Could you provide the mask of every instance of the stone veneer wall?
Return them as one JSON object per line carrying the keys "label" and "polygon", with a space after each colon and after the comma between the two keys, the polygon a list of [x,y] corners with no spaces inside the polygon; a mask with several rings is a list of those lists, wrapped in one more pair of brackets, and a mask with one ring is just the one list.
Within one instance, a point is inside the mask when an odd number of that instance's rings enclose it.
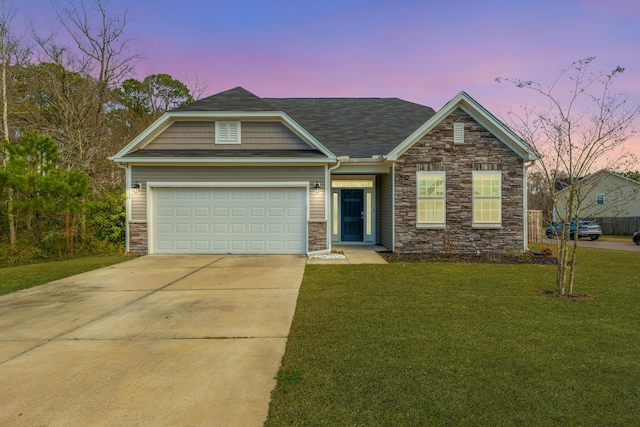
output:
{"label": "stone veneer wall", "polygon": [[[395,166],[395,227],[396,251],[408,253],[468,253],[505,252],[511,249],[522,251],[524,243],[523,220],[523,160],[482,126],[462,110],[458,108],[399,158]],[[475,164],[490,164],[502,171],[502,227],[490,229],[473,229],[472,224],[473,207],[472,174]],[[418,170],[442,170],[446,172],[446,229],[420,229],[416,227],[417,197],[416,175]],[[453,143],[453,122],[464,122],[464,144]]]}
{"label": "stone veneer wall", "polygon": [[148,242],[147,221],[129,221],[129,251],[132,253],[138,253],[145,256],[148,252]]}
{"label": "stone veneer wall", "polygon": [[311,220],[308,224],[308,251],[311,252],[323,250],[327,249],[327,221],[315,221]]}

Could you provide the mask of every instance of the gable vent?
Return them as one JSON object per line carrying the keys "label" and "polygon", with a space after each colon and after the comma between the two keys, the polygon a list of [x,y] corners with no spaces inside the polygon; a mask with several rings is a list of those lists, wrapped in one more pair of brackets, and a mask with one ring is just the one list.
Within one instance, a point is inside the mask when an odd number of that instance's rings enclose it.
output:
{"label": "gable vent", "polygon": [[464,123],[454,123],[454,143],[464,143]]}
{"label": "gable vent", "polygon": [[240,137],[241,133],[241,127],[239,121],[215,121],[215,144],[241,144],[241,139]]}

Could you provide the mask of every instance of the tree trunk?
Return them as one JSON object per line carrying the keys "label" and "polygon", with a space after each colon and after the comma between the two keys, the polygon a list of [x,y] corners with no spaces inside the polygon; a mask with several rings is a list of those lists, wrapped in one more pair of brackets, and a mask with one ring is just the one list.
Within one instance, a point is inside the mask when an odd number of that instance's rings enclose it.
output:
{"label": "tree trunk", "polygon": [[576,223],[576,230],[574,234],[574,238],[573,249],[571,257],[571,262],[569,274],[569,295],[573,295],[573,289],[575,274],[576,260],[578,241],[578,232],[577,221]]}
{"label": "tree trunk", "polygon": [[[5,140],[9,138],[8,121],[8,107],[7,84],[7,71],[9,56],[7,51],[8,21],[5,11],[5,3],[3,0],[2,5],[2,16],[0,40],[0,50],[2,65],[1,69],[2,99],[2,119],[4,138]],[[13,210],[13,193],[10,188],[8,191],[8,198],[7,209],[9,232],[10,244],[15,246],[16,240],[15,220]],[[6,153],[3,153],[3,167],[8,159],[5,157]]]}
{"label": "tree trunk", "polygon": [[35,238],[37,246],[41,246],[41,241],[40,216],[40,212],[36,211],[34,216],[35,228],[34,226],[35,234]]}

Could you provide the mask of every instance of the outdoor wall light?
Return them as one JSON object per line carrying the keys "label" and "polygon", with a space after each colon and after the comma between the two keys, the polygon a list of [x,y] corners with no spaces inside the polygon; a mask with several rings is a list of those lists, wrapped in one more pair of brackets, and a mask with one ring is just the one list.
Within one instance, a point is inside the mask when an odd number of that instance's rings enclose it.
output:
{"label": "outdoor wall light", "polygon": [[141,185],[141,184],[137,182],[133,184],[132,187],[135,193],[138,193],[140,191]]}
{"label": "outdoor wall light", "polygon": [[316,193],[318,193],[320,188],[320,184],[319,182],[315,182],[313,186],[315,194]]}

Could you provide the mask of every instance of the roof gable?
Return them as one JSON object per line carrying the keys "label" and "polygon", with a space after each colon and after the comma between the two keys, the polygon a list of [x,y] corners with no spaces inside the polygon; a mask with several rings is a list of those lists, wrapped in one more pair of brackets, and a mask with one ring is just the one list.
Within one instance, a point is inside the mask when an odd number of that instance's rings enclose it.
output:
{"label": "roof gable", "polygon": [[410,148],[454,111],[456,108],[460,108],[489,131],[502,142],[510,148],[524,160],[535,160],[538,158],[533,149],[505,125],[465,92],[461,92],[444,106],[434,115],[388,154],[389,160],[395,160]]}

